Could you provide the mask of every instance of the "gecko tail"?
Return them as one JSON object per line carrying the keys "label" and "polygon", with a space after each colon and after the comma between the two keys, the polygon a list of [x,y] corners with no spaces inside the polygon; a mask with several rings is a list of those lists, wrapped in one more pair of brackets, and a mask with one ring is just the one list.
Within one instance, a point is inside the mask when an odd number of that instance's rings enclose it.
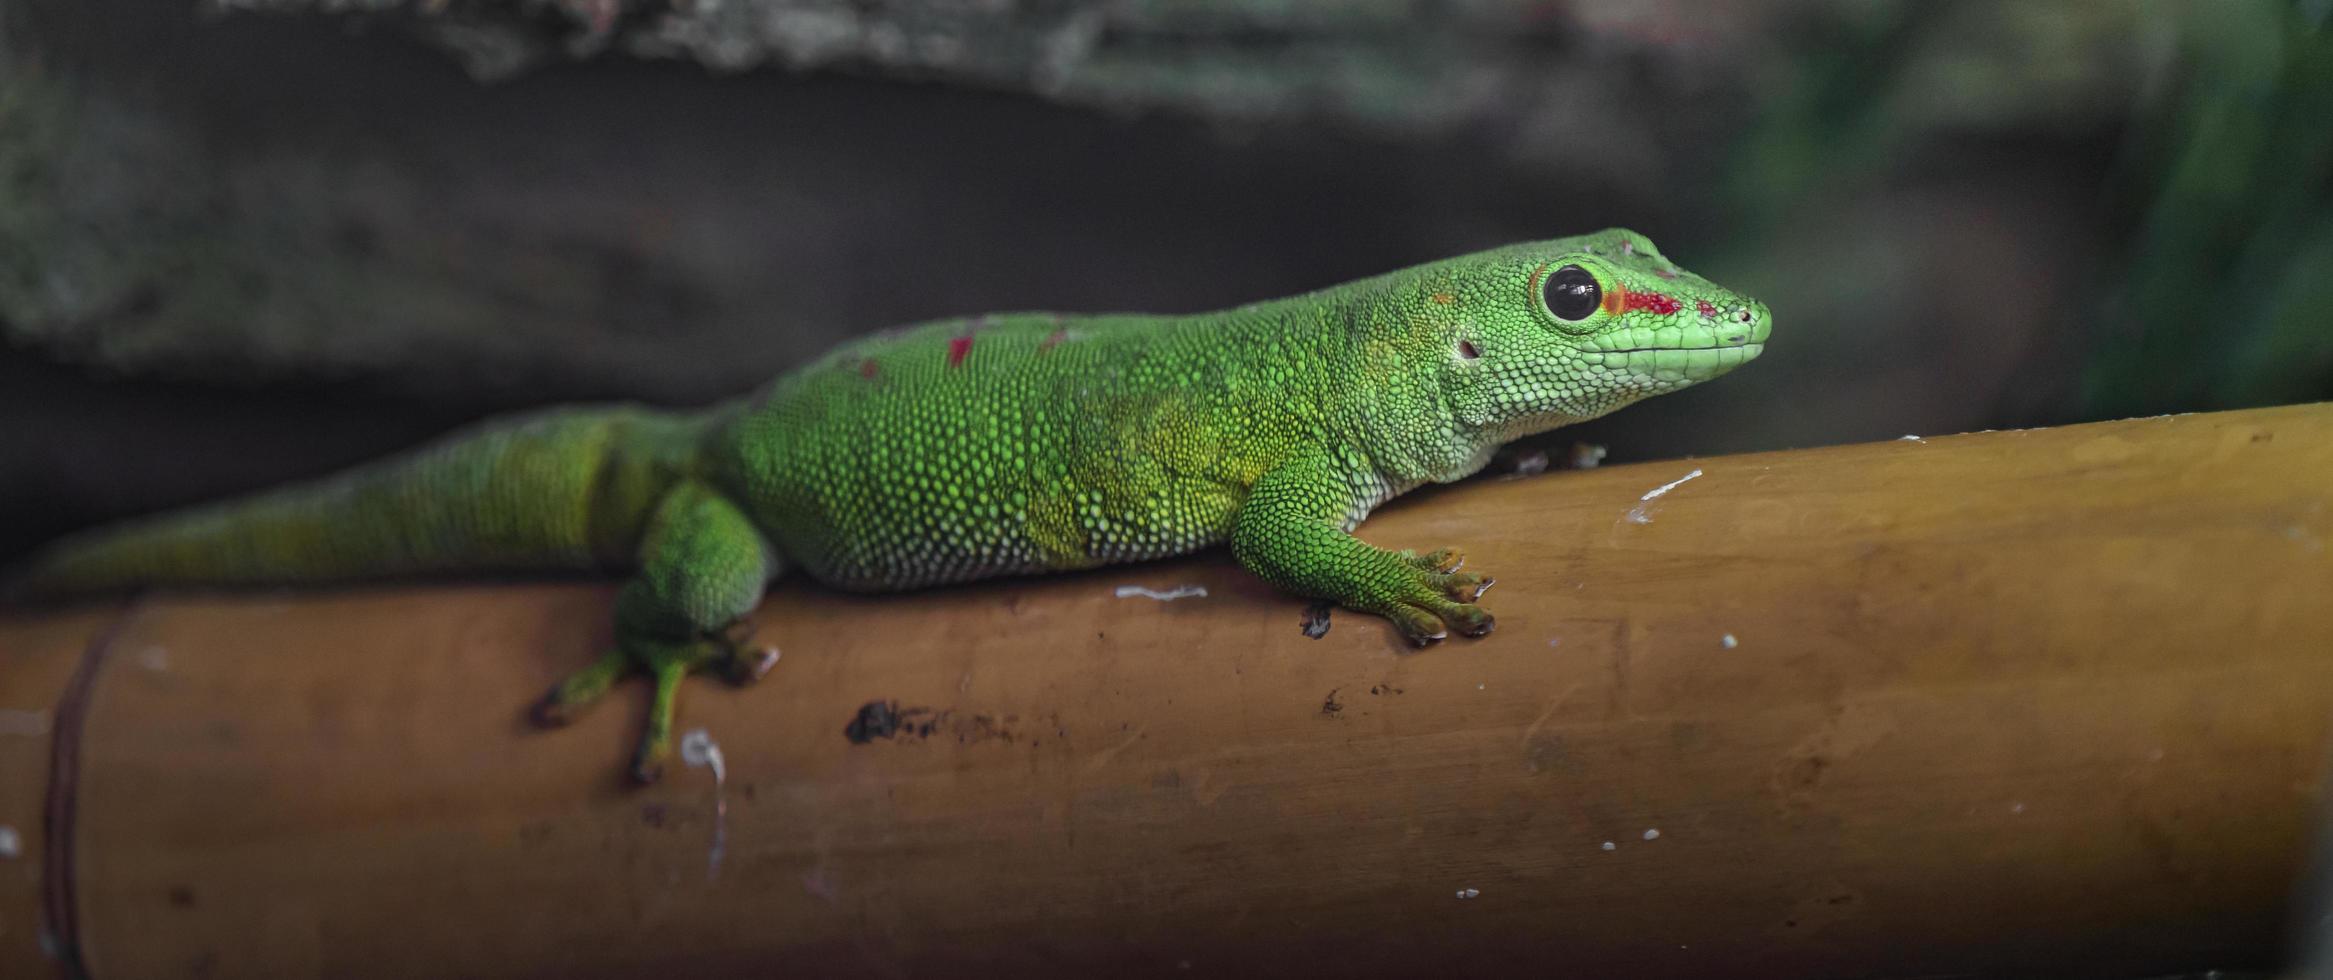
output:
{"label": "gecko tail", "polygon": [[586,570],[624,566],[657,493],[692,465],[702,425],[694,419],[625,407],[559,410],[486,423],[410,452],[314,482],[72,534],[48,547],[0,588],[0,599],[39,604],[125,593],[144,588],[226,588],[377,581],[448,572],[490,573]]}

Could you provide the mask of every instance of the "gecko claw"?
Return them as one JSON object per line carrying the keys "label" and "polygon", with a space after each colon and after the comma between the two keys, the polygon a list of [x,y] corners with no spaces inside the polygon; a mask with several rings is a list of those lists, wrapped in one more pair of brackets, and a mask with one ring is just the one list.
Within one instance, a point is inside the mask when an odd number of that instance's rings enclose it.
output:
{"label": "gecko claw", "polygon": [[781,656],[781,651],[775,646],[766,646],[751,650],[738,649],[728,662],[728,676],[732,683],[740,685],[750,684],[761,679],[776,665]]}
{"label": "gecko claw", "polygon": [[635,783],[643,786],[653,784],[659,781],[663,773],[664,766],[662,760],[637,760],[631,770],[631,777]]}
{"label": "gecko claw", "polygon": [[559,696],[561,687],[555,686],[533,706],[529,713],[531,721],[539,727],[548,728],[561,727],[573,721],[575,716],[574,707],[563,703]]}

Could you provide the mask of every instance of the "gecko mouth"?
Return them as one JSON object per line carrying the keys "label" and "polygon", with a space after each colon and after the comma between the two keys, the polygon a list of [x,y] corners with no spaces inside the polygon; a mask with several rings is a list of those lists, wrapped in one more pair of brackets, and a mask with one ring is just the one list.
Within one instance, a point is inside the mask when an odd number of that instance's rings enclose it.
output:
{"label": "gecko mouth", "polygon": [[1746,363],[1762,354],[1763,343],[1752,342],[1736,345],[1683,347],[1658,347],[1597,352],[1586,355],[1587,362],[1607,369],[1668,382],[1695,382],[1714,378]]}
{"label": "gecko mouth", "polygon": [[1751,352],[1762,351],[1763,343],[1749,342],[1740,344],[1726,344],[1707,346],[1683,347],[1649,347],[1609,350],[1597,353],[1622,354],[1647,353],[1665,351],[1708,351],[1743,350]]}

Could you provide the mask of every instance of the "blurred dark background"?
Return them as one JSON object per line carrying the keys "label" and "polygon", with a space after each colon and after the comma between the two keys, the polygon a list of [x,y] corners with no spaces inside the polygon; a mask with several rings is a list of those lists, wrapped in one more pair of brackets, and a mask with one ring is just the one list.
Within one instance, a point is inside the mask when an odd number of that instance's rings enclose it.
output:
{"label": "blurred dark background", "polygon": [[1274,2],[866,0],[0,0],[0,544],[0,559],[82,524],[329,471],[500,410],[555,401],[621,398],[688,406],[733,395],[855,333],[935,316],[1004,309],[1193,311],[1271,297],[1497,244],[1628,225],[1687,267],[1768,301],[1779,320],[1774,344],[1750,370],[1549,439],[1605,442],[1619,461],[2333,398],[2333,43],[2328,0],[2052,4],[1843,0]]}

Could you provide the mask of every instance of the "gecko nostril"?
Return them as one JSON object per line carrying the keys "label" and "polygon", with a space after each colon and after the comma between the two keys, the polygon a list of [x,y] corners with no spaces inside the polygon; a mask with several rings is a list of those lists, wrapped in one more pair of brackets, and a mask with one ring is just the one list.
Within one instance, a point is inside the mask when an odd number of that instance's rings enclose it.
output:
{"label": "gecko nostril", "polygon": [[1467,360],[1474,360],[1480,356],[1478,348],[1469,340],[1460,340],[1458,347],[1458,352],[1461,358]]}

